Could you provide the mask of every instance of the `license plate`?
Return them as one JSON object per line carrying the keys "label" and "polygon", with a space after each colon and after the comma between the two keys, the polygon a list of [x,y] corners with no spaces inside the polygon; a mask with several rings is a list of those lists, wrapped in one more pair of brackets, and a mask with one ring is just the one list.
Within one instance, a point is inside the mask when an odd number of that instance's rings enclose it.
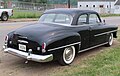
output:
{"label": "license plate", "polygon": [[26,51],[26,45],[20,44],[19,44],[19,50],[21,50]]}

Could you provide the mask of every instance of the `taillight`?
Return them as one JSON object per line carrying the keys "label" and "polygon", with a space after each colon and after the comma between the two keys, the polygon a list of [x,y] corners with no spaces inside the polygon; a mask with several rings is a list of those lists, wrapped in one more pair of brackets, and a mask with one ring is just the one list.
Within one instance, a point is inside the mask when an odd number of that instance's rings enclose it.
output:
{"label": "taillight", "polygon": [[45,49],[46,47],[46,43],[43,43],[42,45],[42,49]]}
{"label": "taillight", "polygon": [[42,46],[42,53],[45,53],[46,52],[45,47],[46,49],[46,43],[43,43]]}
{"label": "taillight", "polygon": [[8,36],[5,37],[5,42],[9,41],[8,40]]}

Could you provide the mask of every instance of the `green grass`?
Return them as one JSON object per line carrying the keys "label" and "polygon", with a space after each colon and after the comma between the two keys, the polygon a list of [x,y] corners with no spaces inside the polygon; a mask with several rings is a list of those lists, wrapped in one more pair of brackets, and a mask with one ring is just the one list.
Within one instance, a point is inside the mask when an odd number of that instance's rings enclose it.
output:
{"label": "green grass", "polygon": [[18,11],[14,10],[13,16],[9,17],[12,19],[27,18],[39,18],[40,17],[42,13],[37,11]]}
{"label": "green grass", "polygon": [[100,14],[101,17],[109,17],[116,16],[120,16],[120,14]]}
{"label": "green grass", "polygon": [[105,48],[107,49],[102,49],[102,51],[94,56],[87,57],[79,62],[78,64],[66,67],[67,68],[63,69],[57,73],[53,75],[58,76],[120,76],[120,43],[119,45],[120,39],[120,29],[118,33],[118,39],[117,37],[118,44],[115,45],[111,47]]}

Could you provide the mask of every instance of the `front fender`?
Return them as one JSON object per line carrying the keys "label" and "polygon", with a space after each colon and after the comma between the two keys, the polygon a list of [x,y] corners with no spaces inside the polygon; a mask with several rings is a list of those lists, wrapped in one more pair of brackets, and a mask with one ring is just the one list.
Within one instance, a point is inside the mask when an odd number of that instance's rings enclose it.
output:
{"label": "front fender", "polygon": [[48,43],[46,50],[51,51],[52,51],[65,48],[66,47],[79,44],[81,43],[81,35],[80,37],[79,33],[74,32],[70,32],[68,33],[58,34],[57,36],[51,37],[51,38],[47,40],[47,45]]}

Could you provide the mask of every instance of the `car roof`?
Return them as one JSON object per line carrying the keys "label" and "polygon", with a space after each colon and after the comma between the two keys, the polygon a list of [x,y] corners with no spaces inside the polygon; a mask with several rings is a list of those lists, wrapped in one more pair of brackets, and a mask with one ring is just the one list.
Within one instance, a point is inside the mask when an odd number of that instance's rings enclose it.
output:
{"label": "car roof", "polygon": [[77,8],[56,8],[58,9],[53,9],[47,10],[43,13],[59,13],[70,14],[75,15],[73,14],[84,13],[98,13],[92,10],[81,10]]}

